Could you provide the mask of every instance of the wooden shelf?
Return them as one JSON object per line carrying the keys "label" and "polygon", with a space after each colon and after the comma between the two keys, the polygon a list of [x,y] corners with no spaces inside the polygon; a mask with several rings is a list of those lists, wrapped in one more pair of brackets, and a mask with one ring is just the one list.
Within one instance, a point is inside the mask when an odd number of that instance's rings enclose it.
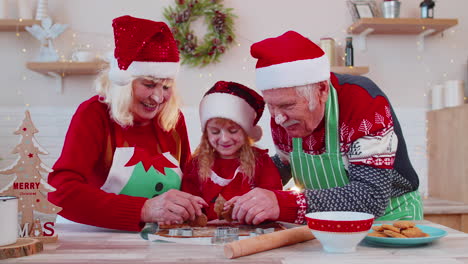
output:
{"label": "wooden shelf", "polygon": [[58,93],[63,93],[63,77],[70,75],[91,75],[99,73],[103,69],[107,67],[108,63],[101,60],[97,60],[92,62],[28,62],[26,65],[27,68],[55,79],[57,83],[56,85],[57,87],[56,89]]}
{"label": "wooden shelf", "polygon": [[366,37],[370,34],[384,34],[417,35],[418,39],[417,43],[419,51],[424,51],[424,41],[425,37],[439,33],[449,28],[458,24],[458,19],[432,19],[410,18],[394,18],[390,19],[386,18],[361,18],[352,25],[348,27],[348,33],[357,35],[357,43],[360,50],[366,50]]}
{"label": "wooden shelf", "polygon": [[91,62],[28,62],[26,66],[29,69],[33,71],[39,72],[39,73],[48,75],[52,72],[58,74],[62,76],[71,75],[89,75],[96,74],[108,65],[106,62],[99,60]]}
{"label": "wooden shelf", "polygon": [[331,69],[332,72],[340,74],[362,75],[363,75],[369,72],[369,67],[359,66],[354,67],[342,66],[332,66]]}
{"label": "wooden shelf", "polygon": [[0,31],[7,31],[12,32],[21,31],[25,31],[25,27],[27,26],[31,26],[35,24],[39,24],[42,22],[39,20],[33,20],[13,19],[0,19]]}
{"label": "wooden shelf", "polygon": [[393,34],[416,35],[423,33],[429,29],[435,30],[429,34],[432,35],[439,33],[449,28],[458,24],[458,19],[432,19],[410,18],[396,18],[392,19],[382,18],[361,18],[348,28],[348,33],[353,34],[362,34],[366,29],[373,28],[372,34]]}

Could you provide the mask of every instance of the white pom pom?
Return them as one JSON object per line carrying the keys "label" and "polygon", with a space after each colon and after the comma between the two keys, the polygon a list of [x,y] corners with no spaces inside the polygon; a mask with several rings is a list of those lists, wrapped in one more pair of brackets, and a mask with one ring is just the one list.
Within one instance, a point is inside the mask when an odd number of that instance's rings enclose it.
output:
{"label": "white pom pom", "polygon": [[259,126],[258,125],[254,126],[251,130],[250,136],[251,136],[253,140],[257,142],[258,141],[260,140],[263,134],[262,128]]}
{"label": "white pom pom", "polygon": [[131,80],[131,74],[127,71],[120,70],[118,67],[112,67],[109,72],[109,79],[114,83],[117,85],[122,86],[129,84]]}

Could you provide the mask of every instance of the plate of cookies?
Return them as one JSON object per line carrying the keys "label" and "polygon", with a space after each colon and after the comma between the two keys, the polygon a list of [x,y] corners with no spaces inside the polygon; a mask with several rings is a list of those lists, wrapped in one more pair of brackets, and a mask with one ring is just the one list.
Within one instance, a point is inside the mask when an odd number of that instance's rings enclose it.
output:
{"label": "plate of cookies", "polygon": [[429,226],[422,225],[418,225],[411,221],[397,221],[392,224],[374,224],[369,232],[369,234],[365,237],[364,241],[374,244],[389,246],[415,246],[430,243],[447,235],[447,232],[441,229]]}

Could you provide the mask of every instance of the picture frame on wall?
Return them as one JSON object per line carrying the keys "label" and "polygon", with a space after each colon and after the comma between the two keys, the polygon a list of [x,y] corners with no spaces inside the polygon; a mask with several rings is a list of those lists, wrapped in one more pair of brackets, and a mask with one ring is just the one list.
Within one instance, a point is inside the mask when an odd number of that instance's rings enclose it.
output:
{"label": "picture frame on wall", "polygon": [[354,21],[356,21],[362,18],[368,18],[379,17],[380,15],[378,10],[377,5],[375,0],[348,0],[347,2],[348,8]]}

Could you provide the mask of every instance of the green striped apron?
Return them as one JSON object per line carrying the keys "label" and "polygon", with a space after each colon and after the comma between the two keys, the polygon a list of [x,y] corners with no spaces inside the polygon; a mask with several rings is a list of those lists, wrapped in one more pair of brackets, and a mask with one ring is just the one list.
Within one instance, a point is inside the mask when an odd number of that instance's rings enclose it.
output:
{"label": "green striped apron", "polygon": [[[336,91],[330,82],[330,93],[326,103],[325,114],[326,125],[325,132],[325,153],[318,155],[311,155],[303,152],[302,143],[302,138],[293,138],[293,149],[290,154],[291,162],[291,170],[296,186],[302,189],[325,189],[344,186],[348,184],[349,180],[345,169],[340,151],[338,132],[338,127],[339,111]],[[407,220],[422,220],[423,216],[421,199],[418,190],[397,197],[391,198],[384,215],[376,220],[382,221],[406,219]]]}

